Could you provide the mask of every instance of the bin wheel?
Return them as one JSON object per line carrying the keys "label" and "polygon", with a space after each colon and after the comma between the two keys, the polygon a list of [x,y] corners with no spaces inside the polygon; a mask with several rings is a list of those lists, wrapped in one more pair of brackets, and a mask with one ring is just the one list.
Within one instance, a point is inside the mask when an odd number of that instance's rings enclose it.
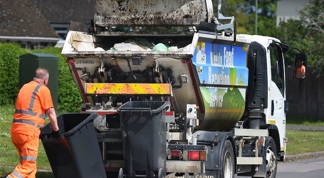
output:
{"label": "bin wheel", "polygon": [[159,168],[158,173],[158,178],[163,178],[163,169],[161,168]]}
{"label": "bin wheel", "polygon": [[119,169],[118,178],[123,178],[123,168],[121,168]]}

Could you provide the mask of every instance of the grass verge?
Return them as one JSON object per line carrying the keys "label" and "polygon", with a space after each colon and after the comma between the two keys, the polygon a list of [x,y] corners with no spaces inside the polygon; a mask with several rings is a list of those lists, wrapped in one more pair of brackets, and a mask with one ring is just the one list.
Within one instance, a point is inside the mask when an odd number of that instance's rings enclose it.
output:
{"label": "grass verge", "polygon": [[324,132],[322,131],[305,131],[291,130],[287,130],[287,131],[286,135],[288,139],[287,148],[287,154],[290,155],[296,155],[305,153],[309,153],[323,151],[324,149]]}
{"label": "grass verge", "polygon": [[[10,131],[14,110],[14,106],[9,105],[11,106],[0,106],[0,178],[4,177],[4,176],[13,171],[13,169],[19,162],[18,154],[16,150],[11,141]],[[39,153],[37,160],[37,164],[39,169],[50,169],[50,165],[47,158],[46,154],[41,141],[40,140]],[[42,178],[43,173],[39,173],[38,175],[37,173],[37,178]],[[46,119],[46,123],[50,122],[48,121],[50,120]],[[50,178],[47,174],[46,178]]]}

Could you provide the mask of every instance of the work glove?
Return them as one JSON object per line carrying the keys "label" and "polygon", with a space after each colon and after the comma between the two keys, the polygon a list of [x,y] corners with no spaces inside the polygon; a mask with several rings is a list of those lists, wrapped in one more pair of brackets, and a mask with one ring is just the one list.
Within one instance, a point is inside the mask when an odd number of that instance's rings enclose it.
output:
{"label": "work glove", "polygon": [[60,138],[60,134],[58,129],[58,131],[55,131],[53,130],[50,135],[52,138],[57,139],[55,138]]}

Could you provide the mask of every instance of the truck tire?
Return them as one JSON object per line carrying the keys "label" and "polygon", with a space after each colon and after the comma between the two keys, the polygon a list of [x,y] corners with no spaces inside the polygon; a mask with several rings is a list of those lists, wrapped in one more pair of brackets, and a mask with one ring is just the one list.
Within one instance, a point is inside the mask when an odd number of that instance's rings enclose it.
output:
{"label": "truck tire", "polygon": [[119,169],[118,178],[123,178],[124,177],[123,174],[123,168],[121,168]]}
{"label": "truck tire", "polygon": [[266,158],[266,178],[274,178],[276,177],[277,169],[277,152],[276,145],[272,137],[270,135],[267,139],[268,145],[267,143]]}
{"label": "truck tire", "polygon": [[232,145],[230,141],[226,139],[224,147],[222,151],[221,164],[222,162],[223,167],[221,171],[221,177],[224,178],[234,178],[234,172],[235,174],[234,165],[234,153]]}
{"label": "truck tire", "polygon": [[163,178],[163,169],[161,167],[158,171],[158,178]]}

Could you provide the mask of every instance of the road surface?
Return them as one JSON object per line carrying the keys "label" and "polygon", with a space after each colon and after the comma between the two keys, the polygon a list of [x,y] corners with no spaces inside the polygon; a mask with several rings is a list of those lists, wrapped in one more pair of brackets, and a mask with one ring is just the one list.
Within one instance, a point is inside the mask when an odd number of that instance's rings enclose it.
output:
{"label": "road surface", "polygon": [[[281,163],[278,164],[277,177],[275,178],[323,178],[324,176],[324,158],[322,157],[320,158],[310,159],[308,160],[291,162]],[[245,177],[237,176],[234,178],[248,178],[250,177]]]}

